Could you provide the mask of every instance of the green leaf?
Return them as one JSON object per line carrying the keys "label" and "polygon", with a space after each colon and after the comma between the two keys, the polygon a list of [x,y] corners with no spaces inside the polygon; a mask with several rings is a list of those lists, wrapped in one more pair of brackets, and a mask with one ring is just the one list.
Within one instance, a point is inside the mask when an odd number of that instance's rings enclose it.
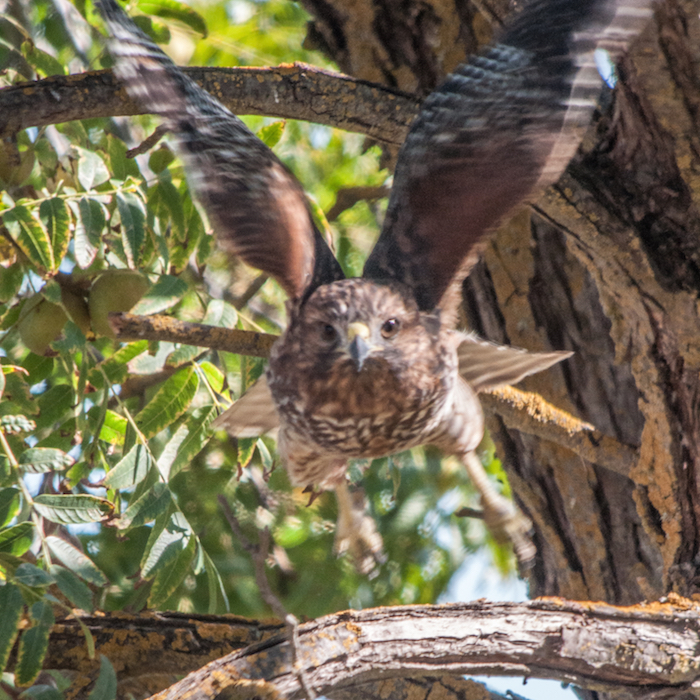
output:
{"label": "green leaf", "polygon": [[235,328],[238,321],[238,312],[232,305],[225,301],[214,299],[209,302],[205,316],[202,323],[212,325],[228,328]]}
{"label": "green leaf", "polygon": [[67,567],[83,579],[100,587],[103,587],[109,584],[108,580],[96,565],[81,551],[73,545],[61,538],[53,535],[48,535],[44,541],[52,553],[56,557]]}
{"label": "green leaf", "polygon": [[[152,152],[149,157],[149,168],[156,174],[161,173],[171,163],[175,160],[175,155],[169,147],[165,144],[161,144],[158,149]],[[159,186],[166,182],[164,179],[163,181],[159,182]],[[166,183],[175,189],[170,182]]]}
{"label": "green leaf", "polygon": [[196,539],[191,533],[188,538],[183,538],[185,545],[173,543],[169,546],[176,548],[181,548],[175,559],[160,569],[155,576],[148,600],[148,606],[157,609],[164,604],[181,583],[190,570],[196,551]]}
{"label": "green leaf", "polygon": [[36,624],[22,634],[19,642],[17,664],[15,670],[15,681],[17,685],[23,686],[30,685],[36,678],[41,670],[48,645],[49,635],[54,622],[54,616],[50,603],[42,600],[32,605],[30,613]]}
{"label": "green leaf", "polygon": [[206,37],[208,32],[205,21],[202,16],[185,3],[177,0],[140,0],[138,4],[139,10],[145,14],[153,15],[167,19],[175,19],[190,27],[190,28]]}
{"label": "green leaf", "polygon": [[23,282],[24,276],[24,271],[21,264],[18,262],[6,267],[0,265],[0,303],[4,303],[13,299],[19,292]]}
{"label": "green leaf", "polygon": [[0,609],[2,613],[0,616],[0,674],[5,669],[18,632],[23,606],[23,601],[22,596],[18,587],[12,583],[7,583],[3,586],[0,586]]}
{"label": "green leaf", "polygon": [[55,197],[41,203],[39,211],[40,218],[50,238],[52,244],[54,257],[56,261],[60,262],[64,256],[66,252],[70,238],[69,226],[70,222],[69,212],[63,199]]}
{"label": "green leaf", "polygon": [[19,458],[19,468],[26,472],[37,474],[52,471],[62,471],[70,467],[75,463],[74,459],[60,450],[51,448],[36,447],[25,451]]}
{"label": "green leaf", "polygon": [[53,578],[46,572],[33,564],[24,562],[17,567],[14,578],[15,582],[31,588],[39,588],[48,586],[53,583]]}
{"label": "green leaf", "polygon": [[238,446],[238,452],[237,456],[238,466],[242,469],[248,466],[253,456],[258,438],[241,438],[237,440]]}
{"label": "green leaf", "polygon": [[199,365],[213,391],[219,393],[222,391],[225,379],[223,373],[214,365],[208,361],[202,361]]}
{"label": "green leaf", "polygon": [[199,384],[199,379],[194,367],[190,366],[182,369],[177,372],[164,383],[153,398],[136,417],[136,424],[147,439],[152,437],[171,424],[185,412],[196,394]]}
{"label": "green leaf", "polygon": [[54,577],[56,583],[59,589],[68,599],[74,606],[88,612],[93,612],[93,598],[90,589],[72,572],[62,566],[54,564],[49,569],[50,574]]}
{"label": "green leaf", "polygon": [[286,518],[279,528],[275,529],[274,538],[275,542],[285,548],[291,548],[302,543],[309,537],[310,531],[307,523],[304,522],[298,517],[291,516]]}
{"label": "green leaf", "polygon": [[69,416],[65,415],[73,408],[73,390],[71,386],[67,384],[60,384],[53,387],[39,397],[38,402],[40,413],[37,423],[38,428],[51,427],[57,422],[62,422]]}
{"label": "green leaf", "polygon": [[31,212],[24,206],[18,205],[3,214],[3,221],[12,238],[19,247],[34,265],[41,270],[50,271],[55,271],[55,264],[52,245],[48,233],[41,222],[32,216]]}
{"label": "green leaf", "polygon": [[128,423],[127,419],[108,409],[106,413],[105,418],[99,433],[99,439],[106,441],[113,445],[123,445]]}
{"label": "green leaf", "polygon": [[110,175],[108,170],[103,160],[96,152],[84,149],[76,146],[75,149],[79,155],[78,166],[78,180],[85,191],[89,191],[108,180]]}
{"label": "green leaf", "polygon": [[[201,452],[212,436],[209,425],[219,413],[214,405],[208,405],[196,409],[188,419],[186,423],[187,435],[178,447],[176,457],[169,466],[169,472],[171,478],[189,464],[194,457]],[[159,459],[159,469],[161,468]]]}
{"label": "green leaf", "polygon": [[107,474],[104,482],[107,487],[113,489],[119,489],[128,488],[139,483],[147,476],[152,464],[152,459],[149,451],[147,447],[137,443]]}
{"label": "green leaf", "polygon": [[65,67],[52,55],[38,48],[30,41],[24,41],[21,46],[22,54],[29,64],[40,74],[46,77],[56,75],[65,75],[66,71]]}
{"label": "green leaf", "polygon": [[115,700],[117,693],[117,677],[113,667],[109,660],[105,655],[100,655],[100,672],[94,687],[87,700]]}
{"label": "green leaf", "polygon": [[270,148],[274,148],[283,136],[286,125],[286,120],[280,120],[264,126],[259,129],[256,135]]}
{"label": "green leaf", "polygon": [[203,549],[203,555],[204,565],[207,577],[209,597],[209,601],[208,610],[210,614],[215,614],[219,609],[217,605],[217,593],[222,597],[227,614],[230,610],[230,605],[222,577],[218,569],[209,555]]}
{"label": "green leaf", "polygon": [[177,303],[184,295],[188,290],[188,286],[185,281],[177,277],[170,275],[161,275],[158,279],[136,305],[132,308],[130,313],[140,315],[147,315],[158,313],[171,307]]}
{"label": "green leaf", "polygon": [[144,15],[131,15],[132,21],[157,44],[168,44],[171,39],[171,34],[168,28],[160,22],[154,22],[151,18]]}
{"label": "green leaf", "polygon": [[0,526],[4,526],[12,520],[19,512],[21,503],[21,493],[19,489],[12,487],[0,489]]}
{"label": "green leaf", "polygon": [[69,205],[75,217],[74,248],[76,261],[80,268],[84,269],[90,266],[94,260],[99,250],[102,235],[106,222],[104,210],[99,201],[82,196],[77,202],[71,201]]}
{"label": "green leaf", "polygon": [[128,374],[128,369],[127,364],[134,358],[148,350],[148,340],[142,340],[134,342],[128,344],[118,350],[109,358],[101,363],[90,371],[88,375],[88,380],[96,387],[101,389],[104,385],[104,378],[102,373],[103,371],[110,383],[120,383],[125,380]]}
{"label": "green leaf", "polygon": [[34,536],[34,525],[30,522],[23,522],[0,531],[0,552],[4,552],[19,557],[29,550],[33,542]]}
{"label": "green leaf", "polygon": [[62,495],[40,494],[34,500],[34,506],[41,515],[52,522],[63,524],[74,524],[94,522],[99,522],[105,519],[112,509],[112,504],[105,499],[87,495]]}
{"label": "green leaf", "polygon": [[122,242],[129,266],[135,269],[140,261],[140,255],[145,239],[145,231],[144,227],[145,217],[145,210],[142,200],[134,194],[129,192],[121,192],[116,195],[117,205],[121,220],[121,236]]}
{"label": "green leaf", "polygon": [[141,525],[150,522],[167,510],[172,501],[172,494],[166,485],[161,482],[158,482],[127,508],[125,512],[115,521],[115,525],[120,529],[125,529],[131,527]]}
{"label": "green leaf", "polygon": [[188,546],[191,541],[195,539],[189,524],[182,513],[176,512],[169,517],[167,524],[157,535],[151,545],[144,554],[141,570],[141,574],[144,579],[150,579],[169,564],[175,561]]}
{"label": "green leaf", "polygon": [[140,177],[139,167],[135,158],[126,158],[127,148],[125,143],[120,139],[112,134],[107,134],[107,151],[109,155],[111,168],[114,178],[121,181],[125,180],[130,176],[136,178]]}

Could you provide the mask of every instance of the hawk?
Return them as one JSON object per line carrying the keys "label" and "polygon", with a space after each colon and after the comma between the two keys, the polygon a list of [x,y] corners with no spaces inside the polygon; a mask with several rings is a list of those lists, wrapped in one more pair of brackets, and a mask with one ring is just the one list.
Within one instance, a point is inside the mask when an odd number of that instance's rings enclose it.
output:
{"label": "hawk", "polygon": [[501,33],[499,40],[459,67],[425,100],[399,154],[386,215],[379,238],[359,278],[347,279],[316,225],[299,181],[232,113],[183,74],[133,23],[113,0],[102,0],[100,7],[111,32],[115,69],[133,98],[160,117],[175,136],[194,189],[213,222],[220,246],[276,279],[288,294],[288,326],[272,350],[266,375],[215,422],[234,436],[255,436],[278,428],[278,450],[294,484],[336,490],[339,497],[338,550],[350,548],[366,571],[381,548],[381,540],[346,487],[347,460],[382,456],[429,443],[462,460],[481,494],[485,521],[499,539],[510,538],[523,565],[534,557],[527,518],[494,490],[474,452],[485,431],[478,391],[516,382],[569,356],[568,352],[532,353],[491,344],[454,329],[460,285],[477,259],[488,232],[519,204],[558,178],[576,149],[596,103],[602,82],[592,56],[597,48],[617,56],[651,13],[649,0],[530,0]]}

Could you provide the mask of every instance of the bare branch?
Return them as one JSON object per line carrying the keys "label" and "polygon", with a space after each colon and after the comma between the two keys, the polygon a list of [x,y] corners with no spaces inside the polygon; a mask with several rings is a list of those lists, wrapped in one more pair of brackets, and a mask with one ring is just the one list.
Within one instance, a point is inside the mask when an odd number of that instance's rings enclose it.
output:
{"label": "bare branch", "polygon": [[521,391],[512,387],[503,387],[478,395],[485,411],[499,415],[509,429],[515,429],[527,434],[533,435],[568,448],[585,460],[626,476],[638,461],[639,456],[637,450],[595,430],[593,426],[579,420],[562,410],[557,408],[535,393]]}
{"label": "bare branch", "polygon": [[[401,144],[420,102],[406,94],[383,86],[322,70],[305,64],[296,63],[267,68],[183,68],[186,73],[236,114],[254,114],[306,120],[364,134],[384,143]],[[130,100],[110,70],[104,70],[66,76],[54,76],[41,80],[22,83],[0,90],[0,135],[14,133],[25,128],[98,117],[127,116],[144,113],[143,109]]]}
{"label": "bare branch", "polygon": [[218,327],[202,324],[181,321],[165,315],[140,316],[127,313],[110,313],[110,323],[118,339],[123,341],[142,339],[167,341],[258,357],[267,357],[271,348],[278,336],[270,334]]}

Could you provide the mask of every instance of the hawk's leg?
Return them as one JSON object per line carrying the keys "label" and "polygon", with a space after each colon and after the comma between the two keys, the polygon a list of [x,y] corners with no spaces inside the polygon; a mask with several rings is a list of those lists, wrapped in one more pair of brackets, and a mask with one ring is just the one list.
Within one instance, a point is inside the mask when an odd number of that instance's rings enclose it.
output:
{"label": "hawk's leg", "polygon": [[384,562],[383,543],[381,536],[377,530],[374,520],[367,512],[365,495],[363,489],[350,489],[345,478],[335,487],[338,505],[338,519],[337,523],[334,550],[338,556],[348,552],[352,558],[358,571],[364,574],[368,574],[374,569],[376,565]]}
{"label": "hawk's leg", "polygon": [[469,476],[481,495],[481,502],[484,520],[489,530],[497,541],[502,542],[510,541],[513,545],[516,556],[521,567],[528,568],[532,563],[536,551],[529,535],[532,529],[532,524],[526,516],[520,512],[513,502],[496,492],[480,460],[474,451],[469,451],[461,454],[460,456],[467,469]]}

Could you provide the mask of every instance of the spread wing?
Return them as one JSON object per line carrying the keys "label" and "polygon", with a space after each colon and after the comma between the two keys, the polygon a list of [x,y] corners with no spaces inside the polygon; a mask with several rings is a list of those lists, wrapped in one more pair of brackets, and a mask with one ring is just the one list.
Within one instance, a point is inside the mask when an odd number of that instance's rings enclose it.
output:
{"label": "spread wing", "polygon": [[527,376],[543,371],[574,354],[571,352],[563,351],[540,353],[535,353],[512,347],[499,345],[480,339],[470,334],[461,334],[463,339],[457,350],[460,374],[469,384],[475,392],[485,391],[506,385],[516,384]]}
{"label": "spread wing", "polygon": [[615,58],[651,14],[649,0],[533,0],[520,12],[498,42],[457,69],[442,86],[427,98],[399,154],[389,205],[381,235],[365,266],[364,276],[373,279],[396,279],[411,288],[422,311],[449,307],[451,283],[462,280],[476,260],[484,233],[494,228],[505,215],[536,190],[556,181],[575,151],[591,115],[602,83],[594,64],[593,49],[606,48]]}
{"label": "spread wing", "polygon": [[110,48],[116,62],[115,71],[125,84],[130,96],[150,112],[160,115],[167,126],[176,136],[192,187],[205,207],[216,229],[219,245],[228,251],[238,255],[249,264],[276,278],[292,299],[300,299],[317,286],[343,277],[340,267],[314,223],[301,184],[279,160],[238,118],[181,72],[170,60],[130,19],[113,0],[102,0],[98,5],[113,37]]}
{"label": "spread wing", "polygon": [[257,437],[279,428],[279,416],[265,376],[263,374],[235,403],[215,419],[212,424],[213,429],[224,429],[231,435],[237,437]]}

